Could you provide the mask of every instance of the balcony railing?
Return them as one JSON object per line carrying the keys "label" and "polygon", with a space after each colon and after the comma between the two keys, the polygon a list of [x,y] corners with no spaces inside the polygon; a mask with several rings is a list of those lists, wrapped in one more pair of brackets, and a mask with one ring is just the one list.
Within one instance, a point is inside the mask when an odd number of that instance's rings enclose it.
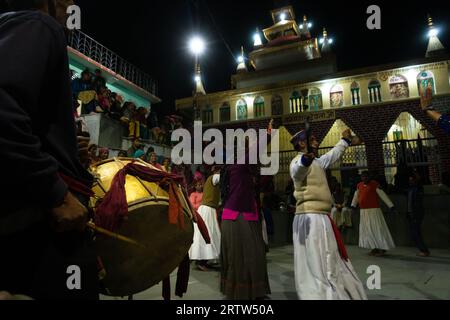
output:
{"label": "balcony railing", "polygon": [[105,67],[122,76],[129,81],[156,96],[158,93],[158,86],[155,80],[147,74],[132,64],[87,35],[78,30],[74,30],[70,35],[68,41],[69,46],[93,60],[99,63]]}

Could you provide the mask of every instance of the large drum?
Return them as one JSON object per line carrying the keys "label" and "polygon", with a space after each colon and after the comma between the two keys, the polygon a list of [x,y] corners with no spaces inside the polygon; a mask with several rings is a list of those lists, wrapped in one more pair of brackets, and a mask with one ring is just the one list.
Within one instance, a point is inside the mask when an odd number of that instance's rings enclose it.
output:
{"label": "large drum", "polygon": [[[185,228],[183,229],[176,225],[169,224],[168,212],[169,200],[169,195],[155,183],[149,183],[135,177],[127,176],[125,188],[129,210],[128,219],[122,223],[116,234],[133,240],[140,245],[102,235],[96,236],[96,246],[98,254],[103,264],[106,274],[102,282],[104,289],[104,294],[111,296],[129,296],[142,292],[159,283],[173,272],[185,258],[192,244],[194,230],[191,209],[181,189],[176,190],[184,208],[185,218]],[[133,161],[129,159],[115,159],[96,164],[91,168],[98,179],[93,188],[97,201],[102,199],[109,190],[114,177],[125,166]],[[142,162],[137,164],[150,167],[157,170],[150,165]]]}

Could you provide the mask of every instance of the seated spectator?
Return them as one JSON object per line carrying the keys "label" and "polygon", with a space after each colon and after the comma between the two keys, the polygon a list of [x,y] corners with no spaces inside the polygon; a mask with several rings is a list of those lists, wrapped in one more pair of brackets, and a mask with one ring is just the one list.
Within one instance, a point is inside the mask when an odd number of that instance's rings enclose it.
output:
{"label": "seated spectator", "polygon": [[107,148],[101,148],[99,151],[99,161],[104,161],[109,159],[109,149]]}
{"label": "seated spectator", "polygon": [[158,169],[163,171],[163,170],[162,166],[158,163],[158,157],[156,153],[154,152],[152,153],[151,153],[150,157],[149,162],[152,166]]}
{"label": "seated spectator", "polygon": [[100,109],[96,110],[99,113],[109,113],[111,108],[110,101],[110,97],[108,89],[105,87],[101,87],[97,94],[98,96],[98,101]]}
{"label": "seated spectator", "polygon": [[128,156],[129,158],[133,158],[136,151],[140,150],[141,149],[143,150],[145,146],[142,143],[140,139],[135,139],[132,146],[128,151]]}
{"label": "seated spectator", "polygon": [[162,167],[165,172],[170,173],[171,173],[171,160],[169,158],[165,158],[163,162],[163,163]]}
{"label": "seated spectator", "polygon": [[133,158],[136,159],[140,159],[144,161],[145,161],[145,153],[144,151],[140,149],[141,150],[137,150],[135,153]]}
{"label": "seated spectator", "polygon": [[149,162],[150,162],[151,154],[155,152],[154,148],[153,147],[149,147],[146,153],[146,161]]}

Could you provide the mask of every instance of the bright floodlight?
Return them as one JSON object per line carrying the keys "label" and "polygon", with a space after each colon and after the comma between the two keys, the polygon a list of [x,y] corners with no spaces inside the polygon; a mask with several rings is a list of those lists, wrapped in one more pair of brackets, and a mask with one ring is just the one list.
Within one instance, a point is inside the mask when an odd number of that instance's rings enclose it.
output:
{"label": "bright floodlight", "polygon": [[303,29],[303,24],[302,24],[298,26],[300,27],[298,28]]}
{"label": "bright floodlight", "polygon": [[308,23],[308,28],[312,28],[312,23]]}
{"label": "bright floodlight", "polygon": [[285,21],[286,19],[286,14],[285,13],[281,13],[280,16],[281,21]]}
{"label": "bright floodlight", "polygon": [[331,44],[335,41],[331,38],[328,40],[329,44]]}
{"label": "bright floodlight", "polygon": [[205,48],[205,44],[203,40],[199,37],[195,37],[193,38],[192,38],[189,44],[191,52],[196,55],[200,55],[204,52]]}
{"label": "bright floodlight", "polygon": [[434,28],[430,30],[428,34],[429,34],[429,37],[435,37],[439,34],[439,30]]}
{"label": "bright floodlight", "polygon": [[244,61],[244,57],[243,56],[239,56],[237,59],[238,64],[239,63],[243,63]]}
{"label": "bright floodlight", "polygon": [[262,45],[262,41],[261,37],[259,33],[255,33],[254,38],[254,46],[260,46]]}
{"label": "bright floodlight", "polygon": [[196,75],[194,79],[195,79],[196,82],[200,82],[201,80],[201,76],[200,75]]}
{"label": "bright floodlight", "polygon": [[323,44],[324,43],[324,39],[322,37],[319,41],[320,44]]}

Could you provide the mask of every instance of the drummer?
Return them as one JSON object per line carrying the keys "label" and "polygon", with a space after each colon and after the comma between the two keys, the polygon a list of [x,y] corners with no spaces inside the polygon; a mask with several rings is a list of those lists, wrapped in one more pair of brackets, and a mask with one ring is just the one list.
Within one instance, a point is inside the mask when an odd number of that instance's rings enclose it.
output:
{"label": "drummer", "polygon": [[[67,5],[63,6],[62,1],[48,0],[7,1],[10,12],[0,16],[0,95],[0,161],[3,189],[0,195],[0,251],[1,255],[0,272],[0,291],[6,291],[13,295],[27,295],[34,299],[59,300],[98,300],[98,284],[95,253],[92,248],[92,241],[84,231],[88,211],[86,207],[92,177],[80,163],[69,78],[69,70],[65,32],[59,21],[65,21]],[[73,274],[77,279],[73,287],[67,286]],[[68,273],[71,266],[77,266],[80,272]]]}

